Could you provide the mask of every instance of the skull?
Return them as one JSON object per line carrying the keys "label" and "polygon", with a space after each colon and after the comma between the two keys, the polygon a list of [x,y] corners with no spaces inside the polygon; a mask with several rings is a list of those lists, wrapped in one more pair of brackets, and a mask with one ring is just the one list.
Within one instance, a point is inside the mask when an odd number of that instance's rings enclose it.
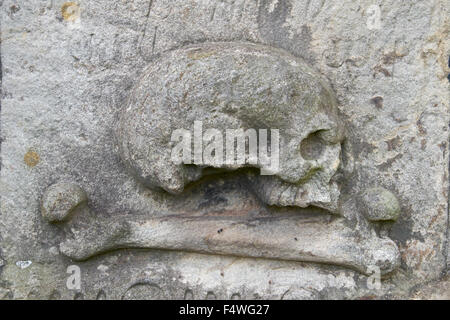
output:
{"label": "skull", "polygon": [[[123,161],[134,176],[149,188],[161,189],[174,194],[182,192],[187,184],[211,173],[249,167],[242,170],[249,186],[264,203],[275,206],[321,207],[337,214],[339,191],[335,178],[340,165],[341,142],[343,138],[342,127],[338,117],[336,99],[326,82],[300,59],[280,50],[260,45],[241,43],[211,43],[171,51],[152,62],[142,75],[120,115],[117,126],[118,150]],[[285,215],[286,210],[267,210],[273,213],[280,211],[284,214],[263,215],[265,210],[239,216],[199,216],[176,212],[162,215],[147,214],[108,216],[100,215],[88,206],[87,196],[82,188],[73,183],[62,182],[49,187],[43,198],[42,209],[43,218],[64,228],[65,239],[60,245],[60,252],[73,259],[83,260],[100,253],[126,248],[141,248],[178,250],[191,252],[331,264],[348,267],[368,274],[368,267],[378,266],[382,274],[389,273],[399,265],[400,255],[395,243],[385,237],[379,237],[368,222],[381,223],[396,219],[400,213],[400,207],[394,195],[381,188],[372,188],[359,196],[343,200],[340,207],[341,218],[331,219],[325,215]],[[278,167],[269,166],[272,175],[267,175],[267,163],[260,156],[255,160],[251,154],[252,138],[249,133],[248,145],[233,141],[231,151],[227,147],[225,154],[220,153],[220,148],[209,149],[210,145],[223,147],[223,132],[227,142],[230,129],[260,132],[271,130],[270,159],[279,152]],[[191,163],[191,140],[185,145],[188,156],[180,161],[173,161],[173,132],[178,129],[194,132],[194,164]],[[247,162],[238,163],[218,161],[221,157],[240,156],[235,150],[249,149]],[[258,157],[267,146],[259,144],[264,138],[258,136]],[[198,122],[207,131],[199,137],[196,131]],[[198,152],[195,146],[204,142],[207,146]],[[214,157],[209,157],[208,152],[213,150]],[[358,203],[363,214],[359,216]],[[318,210],[306,210],[312,213]]]}
{"label": "skull", "polygon": [[219,170],[234,170],[241,167],[264,168],[260,160],[253,164],[231,165],[206,160],[200,164],[174,163],[171,158],[173,143],[171,139],[173,130],[183,128],[191,131],[195,121],[202,121],[203,128],[213,128],[221,132],[231,129],[279,129],[279,166],[272,176],[249,173],[250,186],[261,200],[269,205],[306,207],[312,205],[336,212],[340,188],[333,179],[339,167],[343,129],[338,117],[337,102],[331,89],[319,75],[302,60],[282,50],[260,45],[245,43],[211,43],[187,47],[171,51],[151,63],[141,77],[119,119],[117,133],[120,156],[131,172],[147,187],[161,189],[174,194],[182,192],[186,184],[199,179],[204,175]]}

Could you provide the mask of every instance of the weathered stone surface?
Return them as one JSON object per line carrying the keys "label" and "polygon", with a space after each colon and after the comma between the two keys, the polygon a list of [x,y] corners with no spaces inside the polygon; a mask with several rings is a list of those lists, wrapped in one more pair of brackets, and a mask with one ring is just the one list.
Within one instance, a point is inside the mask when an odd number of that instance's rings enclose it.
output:
{"label": "weathered stone surface", "polygon": [[[220,158],[204,159],[200,165],[193,168],[185,163],[175,164],[171,161],[171,136],[175,127],[194,131],[194,121],[202,121],[202,132],[214,127],[225,137],[226,130],[241,129],[267,130],[276,129],[280,131],[280,145],[279,168],[271,180],[256,174],[255,190],[263,201],[271,205],[295,205],[305,207],[313,205],[337,211],[338,187],[331,180],[340,165],[340,144],[343,139],[343,127],[338,117],[337,102],[333,92],[323,79],[302,60],[284,51],[270,47],[240,42],[223,43],[207,43],[171,51],[151,63],[141,77],[121,115],[118,131],[120,155],[131,170],[148,188],[161,188],[170,193],[181,193],[189,182],[199,180],[204,174],[204,169],[216,168],[226,170],[235,170],[241,167],[264,168],[260,158],[253,164],[238,165],[225,162],[229,156],[226,149]],[[317,136],[313,144],[317,154],[305,157],[302,153],[311,136]],[[225,149],[226,141],[219,143]],[[189,156],[189,164],[193,163]]]}
{"label": "weathered stone surface", "polygon": [[60,182],[49,187],[44,194],[42,198],[42,202],[41,211],[43,218],[50,222],[60,222],[68,220],[71,218],[76,208],[87,204],[87,196],[84,190],[77,185],[69,182]]}
{"label": "weathered stone surface", "polygon": [[[1,2],[1,60],[2,64],[0,214],[0,299],[107,299],[162,298],[289,299],[431,297],[433,290],[422,285],[442,278],[448,267],[448,155],[449,91],[448,86],[449,22],[448,1],[383,1],[379,7],[381,24],[374,27],[369,3],[363,1],[243,0],[230,1],[86,0],[69,4],[62,0],[26,1],[5,0]],[[267,48],[309,66],[313,75],[305,86],[312,90],[320,77],[335,95],[339,123],[345,128],[345,139],[340,146],[339,167],[332,180],[339,187],[323,208],[292,206],[292,182],[252,176],[243,170],[207,175],[185,187],[180,194],[150,190],[124,166],[117,131],[124,108],[150,66],[188,48],[204,48],[213,43],[247,43],[250,47]],[[61,223],[49,223],[41,216],[41,203],[47,188],[61,181],[72,181],[87,193],[90,204]],[[214,228],[211,249],[198,253],[184,252],[182,245],[203,243],[196,220],[257,221],[284,218],[286,227],[276,223]],[[401,211],[396,221],[370,223],[395,217],[398,210],[387,211],[368,200],[365,213],[357,200],[375,185],[386,189],[397,198]],[[307,237],[295,236],[295,221],[312,219],[311,234],[320,241],[310,245],[319,257],[305,257]],[[380,289],[369,287],[366,266],[373,263],[385,270]],[[283,244],[302,249],[301,260],[269,256]],[[67,288],[67,266],[75,264],[81,268],[81,289]],[[317,136],[300,143],[300,156],[307,160],[315,157]],[[266,252],[249,250],[236,257],[238,235],[245,245],[255,238]],[[191,60],[199,74],[206,75],[202,62],[215,58],[193,55]],[[327,193],[311,184],[306,189],[317,194],[303,204],[321,205],[316,197]],[[169,241],[163,242],[148,226],[153,221],[171,227],[158,229]],[[185,222],[186,230],[179,232],[172,215]],[[266,79],[259,75],[242,84],[260,84]],[[252,227],[262,231],[265,237],[253,238]],[[329,234],[339,243],[324,245]],[[164,76],[177,78],[181,73],[161,72]],[[264,97],[266,93],[249,92],[249,97]],[[278,118],[286,125],[295,115]],[[154,100],[168,95],[164,91],[155,93]],[[182,78],[177,84],[189,84],[186,73]],[[219,58],[230,49],[217,50]],[[269,79],[282,75],[269,71]],[[334,247],[341,254],[328,255]],[[271,198],[269,190],[281,191]],[[127,250],[106,251],[123,246]],[[167,117],[181,119],[175,112]],[[272,71],[277,62],[266,65]],[[69,257],[80,257],[84,261],[74,261]],[[357,244],[356,238],[369,240]],[[133,245],[149,250],[134,250]],[[309,229],[305,222],[299,230]],[[163,79],[154,75],[156,84]],[[177,68],[176,62],[166,68]],[[135,121],[137,127],[146,123]]]}
{"label": "weathered stone surface", "polygon": [[400,205],[396,197],[389,191],[383,188],[377,187],[373,187],[366,190],[361,194],[359,199],[360,205],[361,210],[368,220],[373,221],[394,221],[398,219],[401,210]]}
{"label": "weathered stone surface", "polygon": [[[399,264],[399,250],[391,240],[379,238],[357,210],[347,213],[338,210],[339,186],[333,179],[341,165],[340,157],[343,129],[338,117],[337,102],[331,89],[305,62],[279,49],[247,43],[228,42],[224,43],[209,43],[171,51],[149,64],[130,96],[129,101],[120,112],[117,133],[120,157],[142,186],[177,195],[181,194],[188,183],[199,180],[212,171],[215,175],[243,168],[259,168],[261,172],[245,172],[250,178],[248,185],[268,207],[271,217],[255,211],[252,215],[209,217],[175,213],[161,217],[117,217],[112,221],[94,218],[95,222],[71,225],[65,241],[60,246],[61,253],[77,260],[84,260],[98,254],[116,249],[133,248],[151,248],[307,262],[316,262],[344,266],[367,274],[370,267],[377,267],[383,275],[396,269]],[[239,150],[235,153],[234,140],[230,151],[227,133],[242,128],[259,131],[275,128],[281,140],[271,144],[272,162],[274,151],[280,149],[276,162],[280,164],[268,174],[259,153],[252,155],[255,161],[237,163],[233,161]],[[390,208],[396,197],[383,189],[374,199],[367,199],[365,209],[375,211],[368,220],[382,220],[386,217],[372,217],[383,213],[389,220],[398,208]],[[214,148],[214,157],[210,158],[202,149],[196,151],[196,144],[204,144],[203,127],[214,128],[215,134],[219,134],[220,144]],[[315,214],[312,205],[346,216],[331,222],[324,219],[295,219],[299,216]],[[183,154],[179,162],[172,158],[174,141],[171,134],[175,128],[183,128],[182,136],[188,135],[187,142],[182,140]],[[294,213],[287,217],[279,214],[272,206],[294,206]],[[245,153],[245,139],[242,135],[242,153]],[[194,139],[194,156],[192,160],[192,135]],[[184,128],[194,126],[192,134]],[[258,144],[254,150],[267,149]],[[222,132],[227,137],[224,146]],[[303,212],[295,207],[306,208]]]}
{"label": "weathered stone surface", "polygon": [[411,299],[418,300],[450,300],[450,278],[448,275],[439,281],[434,281],[423,286],[418,287],[413,291],[411,295]]}
{"label": "weathered stone surface", "polygon": [[[360,233],[351,230],[340,221],[328,223],[306,219],[267,218],[238,220],[229,218],[217,219],[169,217],[138,221],[125,221],[119,222],[97,221],[95,225],[78,231],[61,244],[60,249],[62,253],[76,260],[84,260],[101,253],[122,248],[155,248],[246,257],[256,257],[283,260],[331,264],[346,267],[366,274],[369,267],[378,266],[383,275],[397,269],[399,262],[399,254],[397,246],[390,239],[381,239],[369,233],[363,240]],[[276,233],[276,240],[272,239]]]}

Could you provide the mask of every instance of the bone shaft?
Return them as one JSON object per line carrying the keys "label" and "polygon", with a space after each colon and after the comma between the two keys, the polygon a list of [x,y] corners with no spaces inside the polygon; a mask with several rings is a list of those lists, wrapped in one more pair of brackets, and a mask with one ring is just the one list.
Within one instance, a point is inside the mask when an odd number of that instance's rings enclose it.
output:
{"label": "bone shaft", "polygon": [[[339,246],[342,241],[344,231],[336,231],[336,228],[326,228],[320,223],[304,223],[290,220],[242,222],[226,220],[210,220],[174,218],[166,219],[151,219],[144,222],[131,222],[130,227],[130,234],[127,245],[140,248],[155,248],[240,256],[310,262],[326,263],[348,267],[362,272],[366,271],[366,263],[360,259],[362,249],[355,239],[348,238],[349,246]],[[352,250],[348,250],[350,246]]]}

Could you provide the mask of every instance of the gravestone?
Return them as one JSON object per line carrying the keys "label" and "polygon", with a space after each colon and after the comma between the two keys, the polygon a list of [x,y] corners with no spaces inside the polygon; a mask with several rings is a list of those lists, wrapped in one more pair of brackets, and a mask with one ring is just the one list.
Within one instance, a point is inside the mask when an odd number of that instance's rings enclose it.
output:
{"label": "gravestone", "polygon": [[411,290],[438,281],[444,289],[449,255],[448,224],[449,24],[448,1],[396,2],[276,0],[134,0],[26,1],[5,0],[1,2],[1,128],[0,299],[247,299],[426,298],[432,295],[412,295]]}

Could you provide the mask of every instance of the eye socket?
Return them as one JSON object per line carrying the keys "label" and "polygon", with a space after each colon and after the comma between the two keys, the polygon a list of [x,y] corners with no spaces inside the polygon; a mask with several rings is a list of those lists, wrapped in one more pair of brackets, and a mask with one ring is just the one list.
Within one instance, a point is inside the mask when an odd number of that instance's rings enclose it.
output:
{"label": "eye socket", "polygon": [[300,152],[303,158],[307,160],[315,160],[319,158],[322,154],[325,148],[325,144],[321,136],[324,130],[320,130],[314,132],[310,134],[306,138],[301,141],[300,146]]}

